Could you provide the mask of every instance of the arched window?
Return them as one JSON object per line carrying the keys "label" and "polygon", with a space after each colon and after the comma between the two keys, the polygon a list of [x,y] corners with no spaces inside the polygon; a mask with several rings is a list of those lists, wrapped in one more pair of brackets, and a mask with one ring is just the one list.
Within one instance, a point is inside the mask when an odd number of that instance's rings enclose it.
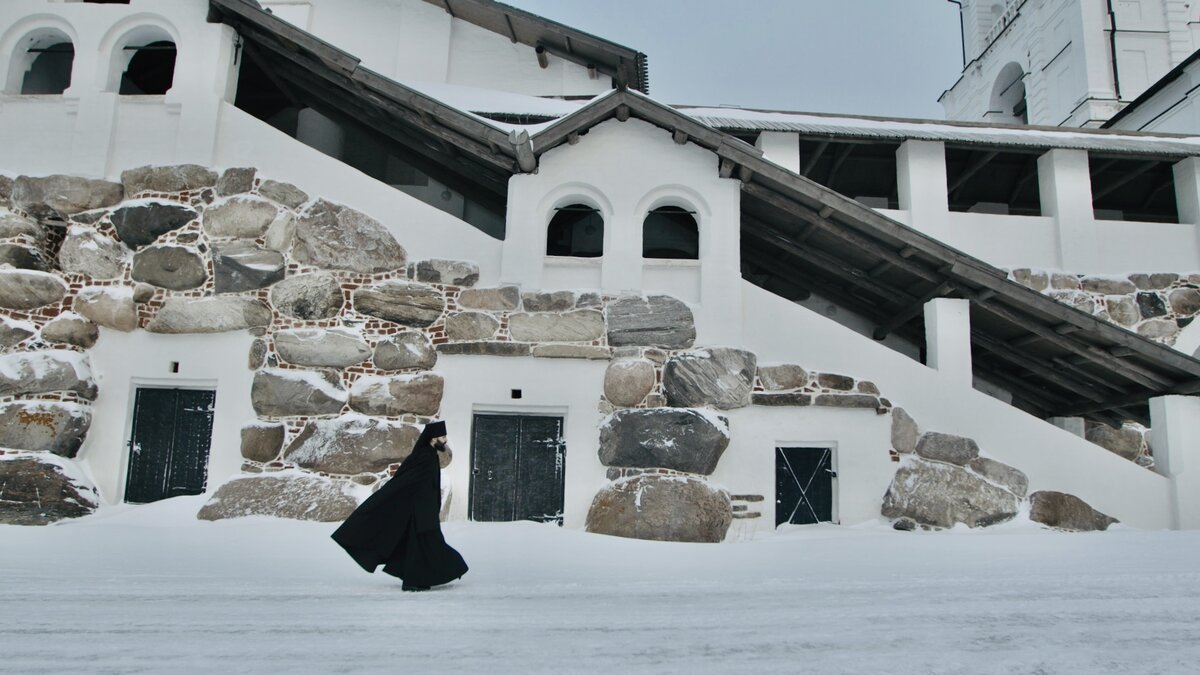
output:
{"label": "arched window", "polygon": [[60,95],[70,86],[74,55],[74,49],[71,41],[53,43],[44,47],[31,48],[27,51],[33,57],[29,69],[24,73],[20,93],[26,95]]}
{"label": "arched window", "polygon": [[643,228],[643,257],[665,259],[690,259],[694,260],[699,258],[699,236],[697,223],[692,213],[680,207],[674,206],[664,206],[650,211],[645,218]]}
{"label": "arched window", "polygon": [[168,40],[159,40],[148,44],[127,46],[123,49],[133,52],[128,64],[120,79],[119,95],[163,95],[172,87],[177,52],[175,43]]}
{"label": "arched window", "polygon": [[1011,124],[1028,124],[1028,113],[1024,80],[1025,74],[1020,65],[1014,62],[1006,65],[1000,72],[994,84],[989,109],[988,120]]}
{"label": "arched window", "polygon": [[557,209],[548,226],[546,254],[551,256],[600,257],[603,252],[604,221],[598,209],[579,203],[561,207]]}

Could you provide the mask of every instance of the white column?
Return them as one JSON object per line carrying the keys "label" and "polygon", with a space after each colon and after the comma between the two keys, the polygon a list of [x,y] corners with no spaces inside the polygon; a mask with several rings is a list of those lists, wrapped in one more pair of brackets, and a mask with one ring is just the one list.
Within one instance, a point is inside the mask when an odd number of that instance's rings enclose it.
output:
{"label": "white column", "polygon": [[970,334],[969,299],[937,298],[928,302],[924,307],[927,365],[950,377],[953,381],[965,387],[971,387],[973,383]]}
{"label": "white column", "polygon": [[1080,417],[1050,417],[1046,421],[1055,426],[1081,438],[1086,438],[1086,423],[1084,418]]}
{"label": "white column", "polygon": [[1170,491],[1171,529],[1200,529],[1200,398],[1189,396],[1172,396],[1150,398],[1151,422],[1155,470],[1170,481]]}
{"label": "white column", "polygon": [[799,173],[800,166],[799,143],[799,133],[773,132],[766,131],[761,133],[756,141],[756,147],[763,151],[764,158],[795,173]]}
{"label": "white column", "polygon": [[1185,224],[1200,225],[1200,163],[1196,157],[1190,157],[1173,165],[1174,184],[1179,222]]}
{"label": "white column", "polygon": [[910,212],[910,223],[915,229],[938,236],[938,228],[946,222],[948,215],[948,193],[944,142],[910,140],[903,143],[897,152],[898,208]]}
{"label": "white column", "polygon": [[1098,243],[1094,234],[1095,227],[1088,157],[1086,150],[1054,149],[1040,156],[1037,165],[1042,215],[1055,218],[1057,246],[1057,267],[1067,270],[1085,270],[1093,267],[1098,253]]}

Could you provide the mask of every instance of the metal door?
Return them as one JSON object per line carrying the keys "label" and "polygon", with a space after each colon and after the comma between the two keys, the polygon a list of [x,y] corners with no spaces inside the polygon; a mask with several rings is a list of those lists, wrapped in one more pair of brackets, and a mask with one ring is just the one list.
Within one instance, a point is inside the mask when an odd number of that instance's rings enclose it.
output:
{"label": "metal door", "polygon": [[561,522],[564,501],[565,447],[562,438],[562,417],[499,415],[476,415],[473,422],[472,443],[472,473],[469,507],[471,520],[480,521],[501,521],[528,520]]}
{"label": "metal door", "polygon": [[206,486],[208,457],[211,439],[215,392],[207,390],[140,388],[136,391],[130,446],[129,472],[126,484],[125,502],[146,503],[176,496],[201,494]]}
{"label": "metal door", "polygon": [[832,453],[829,448],[781,448],[776,448],[776,527],[783,523],[800,524],[810,524],[832,521],[832,484],[836,475],[831,466]]}

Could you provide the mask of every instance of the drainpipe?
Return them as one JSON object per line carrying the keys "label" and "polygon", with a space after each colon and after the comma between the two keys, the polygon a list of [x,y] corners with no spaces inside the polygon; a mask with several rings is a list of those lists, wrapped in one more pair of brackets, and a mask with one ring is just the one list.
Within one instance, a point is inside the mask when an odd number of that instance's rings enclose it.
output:
{"label": "drainpipe", "polygon": [[963,14],[962,0],[946,0],[949,2],[957,5],[959,9],[960,19],[960,40],[962,59],[962,63],[964,70],[967,62],[965,48],[965,30]]}
{"label": "drainpipe", "polygon": [[1111,26],[1110,37],[1110,46],[1115,95],[1118,102],[1121,100],[1121,92],[1119,78],[1118,62],[1117,43],[1117,24],[1114,10],[1112,0],[1107,0],[1107,8]]}

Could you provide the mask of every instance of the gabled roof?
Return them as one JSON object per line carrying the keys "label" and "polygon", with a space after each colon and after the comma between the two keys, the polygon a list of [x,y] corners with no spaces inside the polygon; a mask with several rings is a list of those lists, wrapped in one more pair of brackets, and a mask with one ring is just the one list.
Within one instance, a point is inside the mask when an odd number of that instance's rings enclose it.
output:
{"label": "gabled roof", "polygon": [[463,20],[501,35],[516,43],[543,49],[552,54],[582,66],[595,66],[599,72],[612,77],[617,86],[624,86],[648,93],[649,87],[646,54],[545,18],[492,0],[424,0],[428,3],[444,8],[452,17]]}
{"label": "gabled roof", "polygon": [[613,91],[528,137],[524,132],[506,133],[494,125],[360,67],[355,58],[256,8],[249,0],[210,0],[214,18],[238,28],[248,49],[266,58],[285,86],[296,88],[337,115],[340,109],[361,117],[416,153],[462,175],[465,181],[504,196],[511,174],[536,170],[538,157],[610,119],[639,118],[671,133],[677,143],[694,142],[718,155],[720,175],[742,181],[741,226],[743,274],[749,279],[768,288],[786,287],[799,297],[814,292],[846,307],[875,323],[877,340],[894,333],[924,344],[923,305],[937,296],[970,299],[974,367],[979,376],[1012,391],[1015,405],[1039,416],[1085,416],[1104,421],[1130,419],[1149,423],[1148,399],[1159,395],[1200,393],[1200,361],[1056,301],[1007,279],[1005,272],[893,220],[864,205],[764,159],[759,150],[680,111],[628,90]]}

